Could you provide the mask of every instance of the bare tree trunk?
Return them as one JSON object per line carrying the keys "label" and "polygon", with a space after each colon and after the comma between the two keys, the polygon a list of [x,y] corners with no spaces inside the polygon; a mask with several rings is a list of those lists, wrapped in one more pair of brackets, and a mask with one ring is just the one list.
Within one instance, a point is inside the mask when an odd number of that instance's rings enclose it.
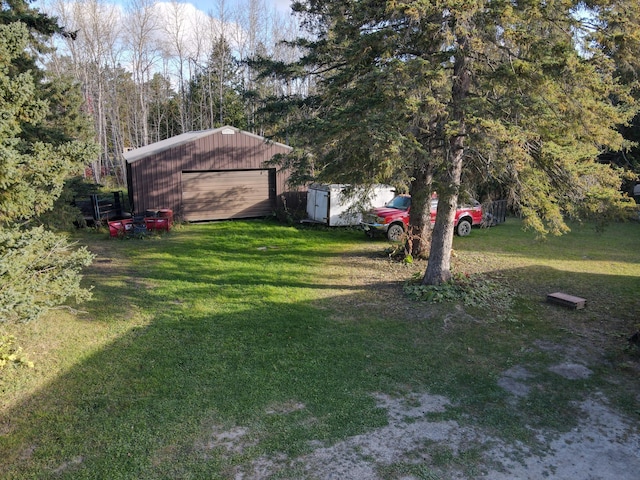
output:
{"label": "bare tree trunk", "polygon": [[[227,78],[220,76],[217,80],[209,77],[203,89],[202,105],[194,104],[187,94],[194,61],[197,66],[210,60],[207,46],[212,48],[222,35],[233,47],[235,56],[242,60],[252,56],[259,48],[270,54],[295,55],[295,49],[276,43],[284,37],[293,38],[298,34],[298,23],[291,17],[288,23],[280,22],[276,30],[269,31],[266,0],[242,0],[231,9],[228,0],[213,0],[210,5],[217,11],[218,19],[211,14],[207,23],[203,17],[189,17],[190,8],[179,0],[167,0],[159,10],[157,0],[124,0],[116,5],[105,0],[85,0],[75,2],[49,0],[49,11],[58,16],[69,30],[78,32],[77,40],[63,39],[64,53],[71,57],[76,78],[83,84],[88,112],[93,116],[97,142],[102,146],[102,153],[92,164],[98,182],[105,165],[123,165],[122,146],[138,147],[168,135],[183,133],[196,127],[207,128],[225,121],[227,110],[225,91]],[[153,77],[164,65],[164,78],[171,78],[177,92],[176,127],[164,125],[165,135],[160,132],[160,121],[170,122],[171,114],[159,115],[155,131],[148,124],[153,103],[149,84]],[[255,84],[255,75],[244,65],[242,84],[248,89]],[[257,104],[248,104],[247,117],[254,120]],[[273,79],[271,88],[284,88],[285,84]],[[119,73],[131,72],[131,82],[123,80]],[[169,91],[166,100],[173,100]],[[264,81],[265,96],[268,81]],[[126,84],[126,93],[120,89]]]}
{"label": "bare tree trunk", "polygon": [[459,42],[459,48],[454,60],[451,106],[452,111],[451,124],[456,126],[457,130],[450,139],[446,159],[448,164],[442,186],[439,190],[438,208],[433,233],[428,265],[422,283],[429,285],[437,285],[451,280],[451,268],[450,264],[454,230],[454,223],[458,200],[464,154],[464,142],[466,135],[464,104],[470,89],[471,81],[470,60],[467,54],[468,41],[466,37],[462,37]]}
{"label": "bare tree trunk", "polygon": [[[268,44],[268,34],[266,25],[267,17],[267,9],[264,0],[244,0],[241,4],[242,8],[238,10],[236,21],[242,27],[241,32],[237,37],[236,43],[238,47],[239,59],[242,62],[256,54],[260,48]],[[254,73],[246,64],[242,68],[242,83],[245,90],[252,91],[256,87]],[[246,106],[245,114],[250,124],[254,121],[255,105],[252,103]]]}
{"label": "bare tree trunk", "polygon": [[155,0],[130,0],[127,12],[125,28],[127,33],[126,40],[130,50],[133,78],[136,90],[136,99],[133,118],[136,138],[136,146],[144,146],[150,142],[149,123],[149,82],[158,57],[157,47],[155,45],[154,37],[159,30],[158,19],[155,12]]}
{"label": "bare tree trunk", "polygon": [[74,66],[73,72],[78,80],[83,86],[87,111],[92,115],[96,134],[96,141],[101,147],[101,153],[92,163],[93,175],[96,182],[101,183],[103,171],[113,166],[112,158],[116,157],[122,152],[110,152],[110,141],[109,128],[119,128],[119,125],[110,125],[107,116],[110,107],[109,103],[110,81],[115,67],[121,63],[120,58],[121,51],[118,45],[120,34],[120,19],[118,7],[96,0],[87,0],[83,2],[70,3],[59,1],[52,5],[53,12],[62,18],[67,29],[79,32],[75,40],[66,39],[65,44]]}
{"label": "bare tree trunk", "polygon": [[[177,80],[179,95],[179,106],[181,133],[189,131],[193,129],[193,121],[186,86],[191,78],[191,63],[193,56],[189,54],[187,35],[187,22],[185,10],[185,4],[177,2],[176,0],[171,0],[167,9],[165,21],[165,35],[163,47],[175,65],[174,69],[177,73]],[[188,76],[185,72],[185,66],[188,72]]]}

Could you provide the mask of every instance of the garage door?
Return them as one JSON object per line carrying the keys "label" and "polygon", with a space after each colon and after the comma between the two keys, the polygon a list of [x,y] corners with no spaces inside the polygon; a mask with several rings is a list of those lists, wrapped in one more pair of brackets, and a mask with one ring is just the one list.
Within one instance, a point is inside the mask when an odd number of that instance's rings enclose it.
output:
{"label": "garage door", "polygon": [[186,220],[192,221],[258,217],[273,214],[273,205],[270,194],[271,179],[270,170],[243,170],[208,172],[182,172],[182,199],[183,215]]}

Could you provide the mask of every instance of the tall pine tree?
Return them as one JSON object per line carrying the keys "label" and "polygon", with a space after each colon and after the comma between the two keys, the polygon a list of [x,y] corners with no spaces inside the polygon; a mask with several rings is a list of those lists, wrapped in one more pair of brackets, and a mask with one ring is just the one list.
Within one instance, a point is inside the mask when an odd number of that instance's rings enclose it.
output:
{"label": "tall pine tree", "polygon": [[[305,0],[293,3],[310,35],[296,42],[306,53],[293,65],[272,65],[268,72],[290,78],[314,75],[319,91],[313,96],[287,103],[310,114],[286,128],[297,130],[312,155],[314,169],[326,178],[365,182],[404,179],[411,183],[413,233],[420,237],[426,230],[429,191],[436,189],[439,196],[438,212],[429,250],[429,261],[423,283],[436,284],[449,280],[455,208],[466,187],[463,174],[471,165],[476,175],[500,181],[525,219],[525,225],[544,234],[567,232],[566,215],[598,214],[624,202],[619,193],[620,177],[610,168],[594,162],[600,150],[621,148],[623,142],[615,127],[631,119],[635,109],[627,86],[614,75],[614,62],[606,50],[608,36],[595,36],[592,20],[604,17],[614,3],[620,16],[632,0],[391,0],[383,3],[370,0]],[[638,17],[631,16],[618,24],[617,36],[638,28]],[[413,253],[421,253],[426,241],[412,244]]]}

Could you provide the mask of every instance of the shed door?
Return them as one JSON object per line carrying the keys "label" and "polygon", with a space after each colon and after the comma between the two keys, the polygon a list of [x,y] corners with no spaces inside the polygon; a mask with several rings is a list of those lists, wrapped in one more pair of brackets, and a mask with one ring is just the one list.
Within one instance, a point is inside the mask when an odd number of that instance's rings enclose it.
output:
{"label": "shed door", "polygon": [[212,220],[258,217],[272,214],[273,208],[270,192],[275,180],[268,169],[261,170],[248,170],[189,172],[182,172],[182,206],[184,218],[189,221]]}
{"label": "shed door", "polygon": [[318,222],[327,223],[329,208],[329,191],[313,188],[309,188],[307,195],[307,214],[310,220]]}

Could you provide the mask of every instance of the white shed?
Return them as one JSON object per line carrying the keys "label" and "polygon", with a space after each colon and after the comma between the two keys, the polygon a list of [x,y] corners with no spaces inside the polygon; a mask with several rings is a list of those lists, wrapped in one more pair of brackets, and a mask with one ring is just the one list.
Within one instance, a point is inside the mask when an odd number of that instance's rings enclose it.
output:
{"label": "white shed", "polygon": [[331,226],[350,226],[359,225],[362,219],[362,212],[375,207],[383,206],[395,196],[395,189],[387,185],[376,185],[367,189],[363,187],[353,187],[341,184],[314,184],[309,185],[307,196],[307,221],[321,223]]}

